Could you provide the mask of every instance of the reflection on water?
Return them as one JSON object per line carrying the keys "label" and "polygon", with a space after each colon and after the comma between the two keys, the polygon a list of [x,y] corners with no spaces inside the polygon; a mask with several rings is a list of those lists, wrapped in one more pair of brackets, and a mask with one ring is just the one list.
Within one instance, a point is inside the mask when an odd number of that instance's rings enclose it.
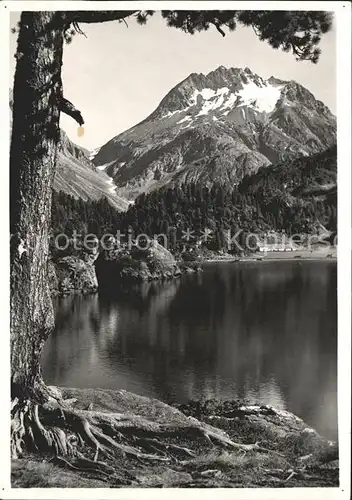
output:
{"label": "reflection on water", "polygon": [[242,398],[292,411],[329,438],[337,438],[337,408],[336,262],[296,262],[286,262],[206,264],[202,274],[164,283],[148,283],[118,290],[114,296],[69,297],[56,300],[56,329],[45,345],[43,356],[43,370],[47,383],[75,387],[123,388],[144,395],[177,402],[210,397],[227,399]]}

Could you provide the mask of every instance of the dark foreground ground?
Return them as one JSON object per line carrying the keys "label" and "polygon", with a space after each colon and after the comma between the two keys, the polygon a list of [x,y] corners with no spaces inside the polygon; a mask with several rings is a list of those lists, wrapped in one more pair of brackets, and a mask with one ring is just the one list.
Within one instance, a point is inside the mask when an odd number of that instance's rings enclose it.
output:
{"label": "dark foreground ground", "polygon": [[[339,483],[339,468],[337,444],[325,439],[293,414],[265,406],[251,406],[235,401],[223,402],[209,401],[201,403],[195,402],[176,407],[123,391],[70,389],[63,388],[61,394],[74,409],[118,415],[122,419],[143,423],[143,435],[156,451],[162,440],[164,446],[163,456],[166,461],[160,462],[120,456],[108,463],[112,473],[95,475],[91,470],[77,470],[63,460],[36,453],[29,454],[12,462],[12,487],[33,488],[93,488],[140,487],[206,488],[279,487],[337,487]],[[156,423],[168,429],[169,433],[164,432],[156,439],[150,439],[151,429]],[[211,439],[192,432],[192,428],[206,430]],[[212,439],[215,434],[222,439]],[[237,447],[226,442],[242,445]],[[131,433],[129,439],[135,439]]]}

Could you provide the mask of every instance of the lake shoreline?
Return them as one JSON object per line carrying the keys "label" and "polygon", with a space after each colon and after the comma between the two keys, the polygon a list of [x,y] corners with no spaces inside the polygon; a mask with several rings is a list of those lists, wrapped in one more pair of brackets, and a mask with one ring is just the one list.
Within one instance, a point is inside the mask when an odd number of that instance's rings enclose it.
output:
{"label": "lake shoreline", "polygon": [[[12,488],[35,487],[142,488],[168,487],[179,488],[251,488],[320,487],[337,487],[339,480],[338,444],[324,438],[294,414],[265,405],[249,405],[244,402],[208,400],[203,402],[194,401],[184,405],[171,406],[159,400],[145,397],[123,390],[53,388],[55,393],[65,401],[66,409],[71,408],[91,420],[97,414],[111,418],[115,415],[134,422],[136,436],[146,434],[152,438],[143,440],[154,443],[154,449],[149,451],[156,455],[162,444],[167,448],[162,461],[137,459],[129,455],[104,458],[116,473],[98,477],[91,473],[67,468],[64,463],[37,452],[12,461]],[[119,440],[131,440],[131,434],[121,428]],[[95,453],[88,445],[84,445],[81,450],[87,457]],[[169,428],[175,431],[171,436]]]}
{"label": "lake shoreline", "polygon": [[[86,297],[70,296],[55,302],[56,328],[45,344],[42,357],[43,374],[48,383],[59,386],[69,383],[76,387],[100,387],[111,389],[118,387],[135,393],[160,399],[171,404],[212,397],[222,399],[244,397],[251,401],[287,409],[298,415],[319,432],[331,439],[335,439],[337,427],[336,404],[336,263],[321,260],[316,262],[250,263],[204,263],[201,273],[181,276],[180,279],[121,285],[111,294],[103,292]],[[307,351],[315,353],[314,358],[306,360],[302,354]],[[295,389],[301,377],[303,386],[298,396]],[[260,322],[253,319],[258,308],[261,312]],[[296,321],[287,325],[293,309]],[[65,360],[67,356],[75,360],[74,366]],[[330,410],[323,405],[328,401]]]}
{"label": "lake shoreline", "polygon": [[239,257],[228,256],[220,257],[214,257],[202,260],[201,264],[208,263],[218,263],[222,262],[227,263],[256,262],[286,261],[291,261],[295,260],[300,261],[337,261],[337,250],[327,252],[317,251],[311,251],[303,250],[305,251],[279,252],[256,253],[251,256]]}

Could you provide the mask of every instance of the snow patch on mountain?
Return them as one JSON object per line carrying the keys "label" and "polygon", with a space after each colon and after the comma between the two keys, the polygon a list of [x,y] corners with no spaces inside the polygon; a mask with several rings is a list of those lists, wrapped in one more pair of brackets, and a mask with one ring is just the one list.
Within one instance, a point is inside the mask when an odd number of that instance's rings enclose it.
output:
{"label": "snow patch on mountain", "polygon": [[[229,87],[222,87],[216,90],[209,88],[205,88],[201,90],[196,89],[188,100],[189,106],[182,110],[178,110],[170,112],[162,117],[170,117],[176,113],[181,112],[196,106],[201,106],[195,117],[204,116],[217,109],[224,110],[223,115],[225,116],[236,106],[241,107],[246,106],[260,113],[263,112],[270,113],[274,110],[281,93],[283,85],[273,85],[260,78],[255,81],[251,81],[247,79],[248,83],[244,84],[242,88],[236,92],[230,92]],[[184,117],[178,124],[191,118]]]}
{"label": "snow patch on mountain", "polygon": [[190,105],[194,105],[198,102],[197,101],[199,94],[204,100],[208,100],[212,98],[216,95],[216,91],[212,90],[214,89],[207,88],[205,88],[201,90],[196,89],[190,99]]}
{"label": "snow patch on mountain", "polygon": [[223,108],[233,108],[238,98],[238,94],[232,94],[234,93],[230,94],[228,98],[225,103],[224,102]]}
{"label": "snow patch on mountain", "polygon": [[264,112],[271,113],[275,108],[276,104],[280,97],[282,86],[273,86],[269,84],[262,86],[257,86],[254,82],[250,82],[241,89],[238,93],[241,99],[239,106],[245,106],[252,107],[260,112]]}
{"label": "snow patch on mountain", "polygon": [[93,150],[89,153],[89,159],[91,162],[98,153],[100,149],[100,147],[97,148]]}
{"label": "snow patch on mountain", "polygon": [[[194,88],[192,94],[185,99],[179,109],[167,112],[160,117],[162,119],[168,119],[178,113],[188,113],[176,123],[180,124],[190,122],[193,118],[197,118],[220,112],[223,116],[227,116],[231,110],[237,107],[243,107],[247,106],[257,113],[269,113],[273,112],[277,103],[281,96],[281,90],[285,87],[281,82],[264,80],[260,77],[253,75],[247,74],[242,76],[240,87],[235,91],[231,91],[231,86],[222,86],[216,89],[208,87],[202,88]],[[192,113],[193,108],[197,110],[196,114]]]}
{"label": "snow patch on mountain", "polygon": [[205,102],[203,102],[201,109],[196,116],[200,116],[205,115],[209,113],[209,111],[214,110],[221,107],[224,103],[225,95],[229,93],[229,88],[225,87],[221,87],[215,91],[207,88],[202,90],[203,91],[196,90],[191,98],[191,102],[196,103],[199,95],[201,95]]}
{"label": "snow patch on mountain", "polygon": [[179,113],[183,110],[176,110],[174,111],[170,111],[163,116],[162,115],[161,119],[165,118],[169,118],[175,114],[178,113]]}
{"label": "snow patch on mountain", "polygon": [[176,123],[180,124],[183,123],[187,121],[192,120],[191,116],[187,115],[185,117]]}
{"label": "snow patch on mountain", "polygon": [[110,193],[115,193],[116,189],[116,185],[115,185],[113,180],[111,177],[107,182],[108,188]]}
{"label": "snow patch on mountain", "polygon": [[[101,148],[93,163],[113,176],[119,195],[135,198],[140,192],[147,192],[170,183],[199,182],[210,183],[227,181],[236,185],[244,175],[251,175],[261,167],[279,161],[281,153],[287,148],[287,157],[294,157],[303,153],[313,154],[331,145],[336,138],[336,120],[326,107],[298,83],[271,78],[267,80],[253,73],[248,69],[220,67],[206,75],[194,73],[170,90],[153,113],[139,124],[114,138]],[[122,160],[127,163],[120,169]],[[108,161],[111,165],[106,171]]]}
{"label": "snow patch on mountain", "polygon": [[[98,170],[103,171],[107,169],[110,166],[116,162],[114,161],[110,161],[110,162],[100,165],[96,167]],[[125,162],[121,162],[117,165],[120,167],[123,167],[125,164]]]}

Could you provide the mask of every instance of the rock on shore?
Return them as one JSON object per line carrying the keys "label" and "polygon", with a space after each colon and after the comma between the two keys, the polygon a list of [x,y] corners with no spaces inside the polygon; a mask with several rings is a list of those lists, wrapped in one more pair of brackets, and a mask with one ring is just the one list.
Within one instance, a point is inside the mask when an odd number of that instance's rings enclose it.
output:
{"label": "rock on shore", "polygon": [[193,262],[184,262],[178,263],[170,252],[157,242],[153,242],[146,250],[141,250],[134,247],[128,250],[113,244],[109,250],[97,248],[93,251],[79,252],[72,252],[64,256],[57,256],[49,261],[48,266],[49,285],[52,295],[58,295],[62,296],[74,293],[81,293],[85,294],[94,293],[98,290],[115,289],[120,283],[131,282],[143,282],[155,280],[170,280],[178,277],[183,273],[191,273],[199,270],[199,265]]}
{"label": "rock on shore", "polygon": [[98,284],[94,264],[95,257],[89,254],[85,254],[80,257],[72,255],[49,261],[48,266],[49,285],[52,295],[59,295],[63,296],[73,293],[81,293],[86,294],[95,293],[98,288]]}
{"label": "rock on shore", "polygon": [[98,257],[96,264],[96,272],[100,289],[114,287],[120,281],[128,281],[139,282],[164,279],[172,279],[177,277],[182,273],[176,261],[172,254],[160,244],[154,242],[145,250],[141,250],[134,247],[129,250],[117,247],[110,250],[103,250]]}

